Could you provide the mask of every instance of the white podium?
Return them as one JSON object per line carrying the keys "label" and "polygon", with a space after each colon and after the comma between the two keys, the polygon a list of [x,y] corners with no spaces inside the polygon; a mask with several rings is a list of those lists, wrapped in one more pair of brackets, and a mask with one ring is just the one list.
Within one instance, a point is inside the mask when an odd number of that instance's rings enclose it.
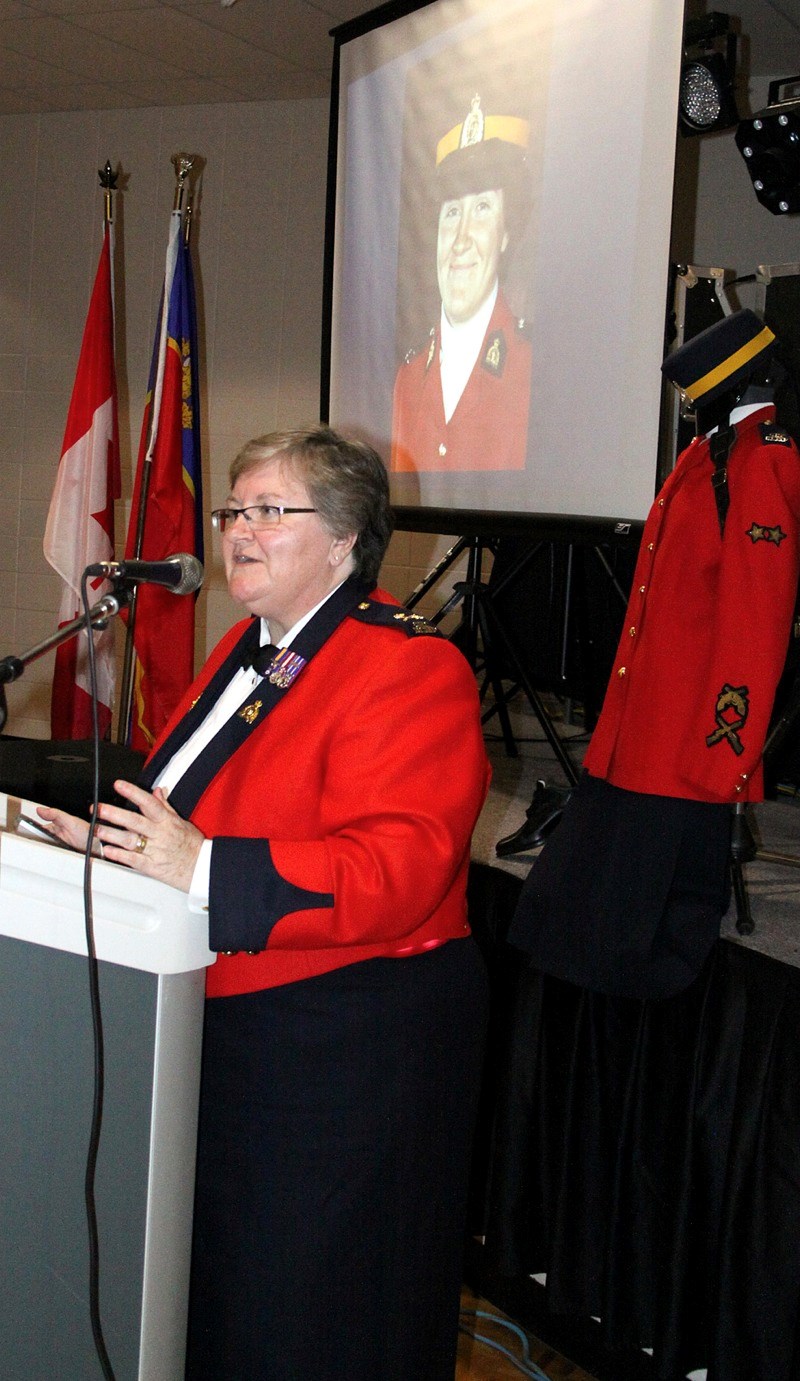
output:
{"label": "white podium", "polygon": [[[20,810],[35,816],[35,805],[0,794],[0,1290],[0,1367],[4,1381],[90,1381],[103,1376],[92,1338],[88,1296],[89,1260],[84,1194],[93,1094],[93,1049],[83,903],[83,857],[9,832]],[[183,1381],[205,966],[212,962],[205,918],[189,913],[183,893],[98,859],[91,866],[95,945],[98,954],[105,1043],[105,1104],[96,1178],[100,1266],[100,1310],[107,1349],[117,1381]]]}

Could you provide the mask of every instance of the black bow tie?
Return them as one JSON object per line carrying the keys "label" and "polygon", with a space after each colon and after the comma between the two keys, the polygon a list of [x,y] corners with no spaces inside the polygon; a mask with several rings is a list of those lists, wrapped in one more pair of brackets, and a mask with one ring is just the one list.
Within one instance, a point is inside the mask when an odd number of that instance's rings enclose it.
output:
{"label": "black bow tie", "polygon": [[250,650],[246,649],[242,655],[242,666],[246,669],[252,667],[258,675],[263,676],[279,649],[270,643]]}

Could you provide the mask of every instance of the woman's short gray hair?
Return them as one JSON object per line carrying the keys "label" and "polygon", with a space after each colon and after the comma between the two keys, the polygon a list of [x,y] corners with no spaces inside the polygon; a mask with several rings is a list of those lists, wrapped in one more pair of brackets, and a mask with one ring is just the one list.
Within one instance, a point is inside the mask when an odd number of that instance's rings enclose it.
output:
{"label": "woman's short gray hair", "polygon": [[375,583],[391,534],[393,525],[386,468],[379,455],[367,443],[346,438],[327,426],[320,425],[309,429],[278,431],[253,439],[245,445],[230,466],[230,484],[232,488],[237,479],[275,457],[285,457],[298,473],[320,518],[331,535],[341,539],[356,532],[353,553],[356,573],[367,583]]}

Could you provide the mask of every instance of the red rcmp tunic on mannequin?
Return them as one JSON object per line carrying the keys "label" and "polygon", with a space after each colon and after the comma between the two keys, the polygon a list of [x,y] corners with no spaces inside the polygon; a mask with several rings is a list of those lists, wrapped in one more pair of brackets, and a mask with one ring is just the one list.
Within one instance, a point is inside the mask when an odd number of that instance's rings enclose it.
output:
{"label": "red rcmp tunic on mannequin", "polygon": [[708,438],[693,440],[660,492],[646,522],[626,618],[603,707],[584,762],[586,772],[528,877],[508,935],[511,943],[528,951],[542,971],[609,996],[661,1000],[684,990],[697,977],[717,938],[728,897],[731,803],[759,798],[763,791],[760,759],[778,681],[784,664],[799,572],[800,458],[792,440],[772,423],[773,409],[761,409],[739,421],[727,464],[729,505],[722,537],[712,482],[714,468]]}
{"label": "red rcmp tunic on mannequin", "polygon": [[584,762],[589,773],[630,791],[718,803],[760,800],[764,790],[760,760],[777,686],[784,665],[800,570],[800,457],[792,440],[774,424],[771,406],[749,415],[735,425],[736,437],[727,462],[729,506],[722,537],[712,485],[713,466],[708,437],[692,440],[663,486],[646,522],[625,622],[602,711]]}
{"label": "red rcmp tunic on mannequin", "polygon": [[[465,893],[472,830],[486,795],[490,775],[482,737],[475,677],[461,653],[444,639],[404,633],[411,616],[382,591],[370,597],[398,611],[381,624],[363,622],[358,611],[344,618],[279,702],[216,773],[191,813],[192,822],[215,843],[212,853],[209,928],[211,949],[227,950],[208,971],[208,996],[249,992],[312,976],[361,960],[415,954],[468,933]],[[224,636],[176,711],[160,742],[196,702],[251,620],[238,624]],[[259,686],[249,696],[256,707]]]}
{"label": "red rcmp tunic on mannequin", "polygon": [[395,380],[390,470],[398,472],[516,470],[525,467],[532,353],[530,343],[499,292],[479,356],[449,423],[445,421],[440,372],[440,326],[432,330],[428,346],[401,365]]}

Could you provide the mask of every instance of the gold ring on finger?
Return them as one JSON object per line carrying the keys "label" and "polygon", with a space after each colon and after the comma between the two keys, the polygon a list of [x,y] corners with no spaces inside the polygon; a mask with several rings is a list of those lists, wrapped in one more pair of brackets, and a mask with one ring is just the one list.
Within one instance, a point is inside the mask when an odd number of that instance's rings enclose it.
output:
{"label": "gold ring on finger", "polygon": [[136,852],[140,854],[144,853],[146,849],[148,841],[146,836],[139,834],[134,847]]}

